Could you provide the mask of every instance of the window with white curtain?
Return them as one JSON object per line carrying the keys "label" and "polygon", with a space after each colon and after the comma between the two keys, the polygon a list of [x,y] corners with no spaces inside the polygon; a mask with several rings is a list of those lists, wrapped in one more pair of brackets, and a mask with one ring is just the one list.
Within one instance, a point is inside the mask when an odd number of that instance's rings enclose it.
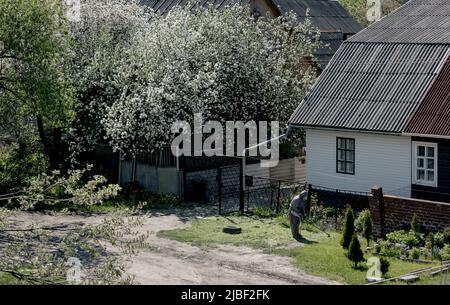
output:
{"label": "window with white curtain", "polygon": [[419,185],[437,187],[437,162],[438,156],[437,158],[438,147],[437,143],[419,142],[413,142],[413,183]]}

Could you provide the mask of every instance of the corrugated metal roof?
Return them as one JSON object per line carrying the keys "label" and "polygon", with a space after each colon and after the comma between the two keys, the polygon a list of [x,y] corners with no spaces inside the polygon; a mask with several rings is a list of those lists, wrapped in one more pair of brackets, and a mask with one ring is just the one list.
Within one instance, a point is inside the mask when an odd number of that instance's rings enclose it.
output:
{"label": "corrugated metal roof", "polygon": [[[141,0],[141,3],[147,5],[151,8],[157,13],[163,15],[167,14],[173,7],[178,6],[185,7],[189,2],[189,0]],[[199,5],[202,6],[212,5],[215,9],[223,9],[232,4],[237,3],[243,3],[248,4],[250,0],[201,0],[197,2],[192,2],[192,8]]]}
{"label": "corrugated metal roof", "polygon": [[291,117],[290,124],[301,126],[310,126],[400,133],[408,120],[418,107],[436,76],[449,49],[450,45],[362,43],[344,42],[310,92]]}
{"label": "corrugated metal roof", "polygon": [[317,49],[314,53],[317,62],[319,66],[323,69],[327,66],[332,57],[339,48],[342,43],[343,43],[344,39],[344,34],[341,32],[321,32],[320,39],[324,46],[324,47]]}
{"label": "corrugated metal roof", "polygon": [[449,56],[439,75],[416,112],[407,126],[404,132],[413,134],[432,135],[450,136],[450,56]]}
{"label": "corrugated metal roof", "polygon": [[293,10],[302,22],[306,19],[306,12],[309,8],[309,16],[312,23],[322,31],[334,31],[339,30],[344,33],[353,34],[362,30],[362,26],[344,9],[338,1],[328,0],[271,0],[279,9],[282,14],[284,14]]}
{"label": "corrugated metal roof", "polygon": [[[307,7],[309,10],[311,22],[322,31],[341,31],[345,33],[354,34],[363,28],[354,19],[337,1],[323,0],[265,0],[279,8],[279,13],[282,15],[293,10],[302,22],[305,20]],[[184,6],[190,1],[186,0],[141,0],[142,3],[147,5],[161,15],[167,14],[174,6]],[[202,6],[211,5],[218,9],[222,9],[234,3],[250,4],[250,0],[202,0],[192,4]]]}
{"label": "corrugated metal roof", "polygon": [[349,41],[356,42],[381,42],[385,43],[389,42],[404,43],[450,43],[450,0],[414,0],[407,3],[397,10],[350,38]]}

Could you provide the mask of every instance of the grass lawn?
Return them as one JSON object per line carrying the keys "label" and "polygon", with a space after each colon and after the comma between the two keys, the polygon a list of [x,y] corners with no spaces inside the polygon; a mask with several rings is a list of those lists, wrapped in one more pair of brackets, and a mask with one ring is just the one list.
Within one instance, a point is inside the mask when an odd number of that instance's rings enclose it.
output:
{"label": "grass lawn", "polygon": [[[295,246],[296,241],[291,238],[287,219],[283,217],[264,219],[247,216],[216,216],[193,221],[192,227],[158,232],[159,236],[185,242],[202,247],[208,247],[226,244],[238,246],[247,246],[260,249],[267,253],[292,256],[294,265],[311,274],[328,278],[342,283],[353,284],[364,284],[367,270],[366,264],[360,264],[360,269],[353,269],[349,260],[345,257],[344,252],[339,243],[341,235],[335,232],[330,232],[330,237],[310,226],[301,232],[307,243],[304,247]],[[415,270],[432,266],[432,265],[407,262],[393,258],[389,258],[390,266],[388,277],[399,276]],[[421,276],[421,280],[416,284],[439,284],[442,280],[442,276],[433,277]],[[243,228],[240,235],[230,235],[222,232],[222,227],[231,225]],[[366,259],[372,255],[365,254]],[[365,246],[365,241],[360,243]],[[399,282],[388,282],[397,284]]]}

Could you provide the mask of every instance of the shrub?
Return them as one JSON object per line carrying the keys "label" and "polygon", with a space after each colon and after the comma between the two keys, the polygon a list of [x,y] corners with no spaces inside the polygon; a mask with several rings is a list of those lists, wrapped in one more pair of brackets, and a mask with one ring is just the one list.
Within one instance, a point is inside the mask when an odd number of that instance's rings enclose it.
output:
{"label": "shrub", "polygon": [[433,233],[429,233],[426,238],[425,247],[430,250],[433,251],[433,250],[435,246],[435,242],[434,235]]}
{"label": "shrub", "polygon": [[359,215],[355,222],[355,230],[360,233],[362,234],[362,235],[366,240],[368,246],[373,236],[373,230],[372,232],[373,227],[373,223],[370,211],[368,209],[364,209]]}
{"label": "shrub", "polygon": [[415,259],[416,260],[420,258],[421,251],[417,248],[414,248],[409,251],[409,255],[408,255],[411,259]]}
{"label": "shrub", "polygon": [[419,223],[418,222],[416,213],[414,213],[411,221],[411,230],[413,233],[418,234],[420,233]]}
{"label": "shrub", "polygon": [[305,223],[313,224],[323,230],[326,230],[331,228],[335,229],[339,228],[339,225],[342,221],[342,208],[338,207],[325,207],[317,201],[317,195],[312,195],[311,199],[311,203],[310,207],[309,212],[306,216]]}
{"label": "shrub", "polygon": [[394,231],[386,235],[387,241],[393,243],[403,244],[411,248],[414,247],[419,246],[422,242],[420,236],[411,231],[406,232],[403,230],[397,230],[399,231]]}
{"label": "shrub", "polygon": [[354,264],[354,268],[356,268],[358,263],[362,261],[364,259],[360,244],[356,233],[354,233],[351,238],[350,244],[348,250],[347,256],[349,260],[351,260]]}
{"label": "shrub", "polygon": [[261,218],[270,218],[274,216],[275,215],[275,211],[272,208],[268,207],[258,207],[254,209],[253,210],[253,214],[258,217]]}
{"label": "shrub", "polygon": [[45,156],[37,149],[30,147],[21,150],[20,145],[4,146],[0,146],[0,193],[8,193],[15,188],[19,188],[25,185],[27,180],[32,177],[40,174],[46,171],[48,166]]}
{"label": "shrub", "polygon": [[445,245],[445,238],[443,233],[439,232],[438,232],[434,234],[434,238],[435,246],[439,248],[443,248]]}
{"label": "shrub", "polygon": [[344,249],[348,249],[350,245],[353,236],[355,232],[354,221],[354,216],[353,211],[349,205],[346,210],[344,219],[343,230],[343,234],[341,242],[341,244]]}
{"label": "shrub", "polygon": [[383,256],[392,257],[400,257],[404,250],[398,247],[394,244],[387,241],[380,241],[379,244],[379,254]]}
{"label": "shrub", "polygon": [[447,227],[444,231],[443,236],[444,234],[444,242],[449,245],[450,245],[450,227]]}
{"label": "shrub", "polygon": [[385,276],[389,271],[390,264],[388,259],[381,257],[380,260],[380,270],[383,276]]}
{"label": "shrub", "polygon": [[445,245],[439,252],[438,254],[438,258],[443,261],[450,261],[450,247],[449,245]]}

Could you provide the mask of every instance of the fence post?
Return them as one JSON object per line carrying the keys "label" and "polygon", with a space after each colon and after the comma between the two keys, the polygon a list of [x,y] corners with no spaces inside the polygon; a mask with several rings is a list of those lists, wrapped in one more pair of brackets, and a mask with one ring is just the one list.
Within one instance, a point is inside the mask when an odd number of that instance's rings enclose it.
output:
{"label": "fence post", "polygon": [[281,184],[281,180],[278,180],[278,190],[277,201],[276,212],[278,215],[280,208],[280,200]]}
{"label": "fence post", "polygon": [[311,203],[312,189],[312,185],[310,184],[309,183],[307,188],[308,190],[307,201],[305,209],[306,209],[306,214],[309,214],[310,210]]}
{"label": "fence post", "polygon": [[218,169],[218,175],[217,179],[218,183],[218,188],[219,206],[219,215],[222,214],[222,169],[220,166]]}
{"label": "fence post", "polygon": [[374,186],[371,190],[371,194],[369,198],[369,208],[374,218],[374,223],[378,222],[379,228],[379,232],[381,237],[384,237],[386,232],[385,231],[385,226],[384,199],[383,192],[382,188],[378,186]]}
{"label": "fence post", "polygon": [[187,181],[187,167],[186,156],[182,155],[181,160],[180,159],[181,163],[183,176],[182,175],[183,191],[183,197],[185,202],[189,201],[188,200]]}
{"label": "fence post", "polygon": [[245,196],[244,189],[245,185],[244,176],[244,169],[245,163],[243,162],[240,167],[240,190],[239,195],[240,211],[243,215],[244,212],[245,206]]}

